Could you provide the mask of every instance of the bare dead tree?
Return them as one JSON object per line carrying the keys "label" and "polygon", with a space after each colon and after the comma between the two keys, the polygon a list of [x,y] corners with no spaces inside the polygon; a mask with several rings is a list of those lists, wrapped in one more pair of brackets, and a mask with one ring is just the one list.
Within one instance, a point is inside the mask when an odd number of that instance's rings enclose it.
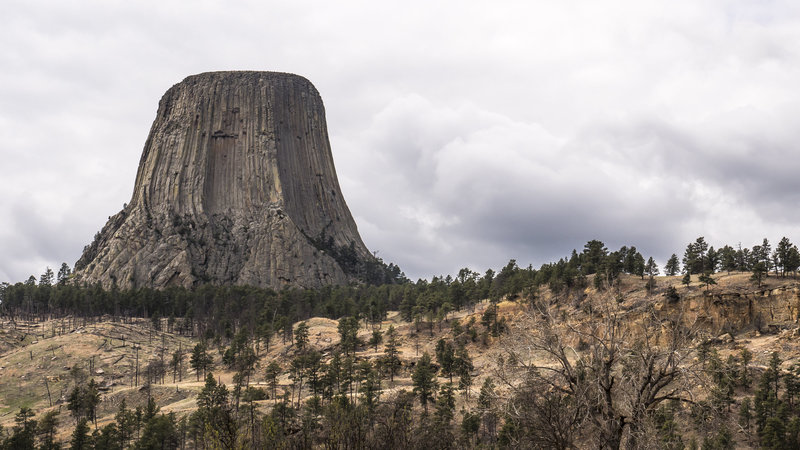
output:
{"label": "bare dead tree", "polygon": [[580,434],[580,427],[586,418],[587,409],[572,396],[554,389],[539,376],[529,376],[523,383],[515,388],[513,396],[505,403],[505,417],[513,422],[516,436],[511,436],[511,447],[520,449],[535,448],[568,449],[576,447],[575,443]]}
{"label": "bare dead tree", "polygon": [[661,320],[652,309],[623,312],[611,297],[594,309],[593,316],[577,320],[559,310],[557,305],[534,304],[528,314],[532,325],[528,331],[512,334],[528,338],[507,343],[505,357],[500,361],[498,374],[511,393],[506,406],[506,416],[516,421],[527,440],[538,441],[540,445],[558,448],[572,448],[578,435],[592,436],[593,441],[601,449],[635,448],[648,416],[662,403],[669,400],[691,402],[688,378],[692,368],[689,363],[691,334],[678,317]]}

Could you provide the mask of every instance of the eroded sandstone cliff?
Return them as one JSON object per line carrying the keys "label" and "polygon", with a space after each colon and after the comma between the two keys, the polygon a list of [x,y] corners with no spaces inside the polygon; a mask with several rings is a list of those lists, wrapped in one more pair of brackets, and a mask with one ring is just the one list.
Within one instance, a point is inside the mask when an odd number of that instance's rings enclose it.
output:
{"label": "eroded sandstone cliff", "polygon": [[146,286],[160,288],[175,285],[190,287],[200,283],[241,284],[278,288],[286,286],[314,287],[353,280],[360,262],[371,259],[342,196],[334,168],[321,96],[308,80],[292,74],[265,72],[214,72],[190,76],[167,91],[159,103],[158,112],[143,150],[131,201],[104,226],[76,264],[76,280],[123,288]]}

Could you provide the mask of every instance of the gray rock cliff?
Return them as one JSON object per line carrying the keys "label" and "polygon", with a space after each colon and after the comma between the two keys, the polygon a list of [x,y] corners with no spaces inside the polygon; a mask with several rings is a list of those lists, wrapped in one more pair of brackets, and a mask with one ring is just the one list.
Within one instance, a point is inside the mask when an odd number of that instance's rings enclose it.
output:
{"label": "gray rock cliff", "polygon": [[321,96],[308,80],[292,74],[265,72],[214,72],[191,76],[169,89],[162,98],[142,154],[131,201],[103,227],[75,265],[77,281],[124,288],[141,287],[195,286],[202,283],[241,284],[277,288],[286,286],[315,287],[352,281],[358,263],[372,258],[343,199],[334,168]]}

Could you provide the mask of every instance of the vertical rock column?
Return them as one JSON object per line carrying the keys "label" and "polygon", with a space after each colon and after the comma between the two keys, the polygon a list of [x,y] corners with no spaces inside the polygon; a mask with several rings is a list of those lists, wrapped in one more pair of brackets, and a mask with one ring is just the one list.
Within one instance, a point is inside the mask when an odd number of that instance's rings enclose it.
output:
{"label": "vertical rock column", "polygon": [[142,155],[131,200],[125,209],[111,218],[76,264],[77,281],[99,282],[107,288],[114,284],[122,288],[139,287],[194,286],[201,283],[242,284],[279,288],[289,285],[307,288],[353,280],[352,267],[337,250],[348,249],[347,255],[362,261],[371,258],[342,196],[334,168],[326,126],[324,109],[319,93],[309,81],[296,75],[266,72],[215,72],[190,76],[167,91],[161,101]]}

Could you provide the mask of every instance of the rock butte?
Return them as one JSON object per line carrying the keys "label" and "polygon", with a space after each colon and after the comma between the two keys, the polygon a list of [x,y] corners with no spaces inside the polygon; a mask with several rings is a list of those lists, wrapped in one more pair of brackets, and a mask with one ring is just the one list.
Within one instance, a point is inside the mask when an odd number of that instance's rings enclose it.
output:
{"label": "rock butte", "polygon": [[297,75],[268,72],[213,72],[191,76],[169,89],[160,101],[157,115],[143,150],[131,202],[109,220],[76,263],[76,281],[128,288],[141,287],[195,286],[202,283],[250,285],[277,288],[286,286],[309,287],[346,283],[354,279],[354,264],[373,258],[358,234],[357,228],[341,194],[334,167],[321,97],[311,82]]}

